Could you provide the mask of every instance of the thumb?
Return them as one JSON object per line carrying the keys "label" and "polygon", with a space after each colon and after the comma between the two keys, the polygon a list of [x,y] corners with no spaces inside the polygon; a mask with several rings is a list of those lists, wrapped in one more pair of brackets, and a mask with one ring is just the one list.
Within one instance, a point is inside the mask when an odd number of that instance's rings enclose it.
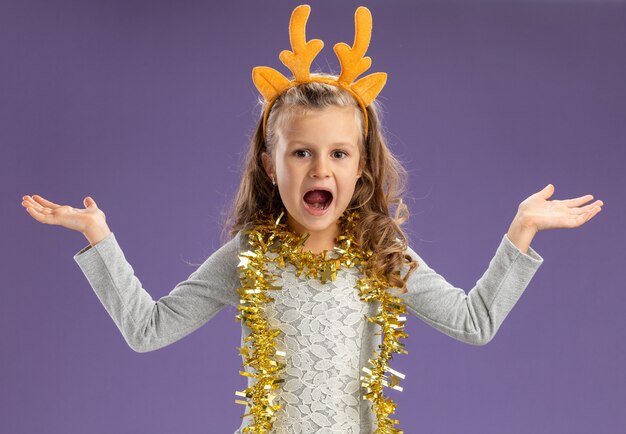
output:
{"label": "thumb", "polygon": [[550,197],[551,197],[554,192],[555,188],[554,188],[553,184],[550,183],[545,187],[538,193],[542,198],[546,199]]}
{"label": "thumb", "polygon": [[86,207],[88,208],[93,207],[97,207],[97,206],[94,200],[89,196],[88,196],[84,198],[83,202],[85,206]]}

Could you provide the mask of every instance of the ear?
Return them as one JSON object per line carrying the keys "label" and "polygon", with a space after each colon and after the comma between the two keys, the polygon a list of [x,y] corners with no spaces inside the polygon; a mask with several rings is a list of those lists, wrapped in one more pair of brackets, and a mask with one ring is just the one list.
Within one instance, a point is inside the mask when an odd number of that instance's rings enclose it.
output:
{"label": "ear", "polygon": [[357,178],[359,178],[363,175],[362,174],[365,164],[365,159],[361,158],[359,162],[359,166],[357,174]]}
{"label": "ear", "polygon": [[274,171],[273,164],[271,157],[267,152],[263,152],[262,155],[262,160],[265,172],[271,179],[274,175]]}

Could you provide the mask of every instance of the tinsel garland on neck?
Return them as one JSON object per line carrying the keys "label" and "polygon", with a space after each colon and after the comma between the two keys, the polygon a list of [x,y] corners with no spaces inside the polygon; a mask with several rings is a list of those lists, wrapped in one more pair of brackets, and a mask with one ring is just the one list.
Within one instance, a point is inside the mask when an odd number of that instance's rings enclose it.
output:
{"label": "tinsel garland on neck", "polygon": [[[255,369],[255,373],[240,371],[241,375],[256,379],[253,385],[234,394],[248,399],[234,402],[249,406],[249,412],[241,417],[253,416],[252,425],[242,428],[245,433],[270,433],[278,411],[283,407],[275,401],[279,394],[276,390],[281,387],[286,354],[276,349],[275,339],[282,331],[270,327],[265,315],[265,304],[274,301],[269,292],[283,289],[271,283],[278,276],[268,270],[267,263],[271,261],[282,269],[289,262],[297,268],[296,277],[303,273],[307,276],[320,279],[322,283],[336,278],[337,270],[342,266],[346,267],[363,266],[373,254],[370,250],[366,252],[359,248],[354,231],[359,214],[353,211],[345,211],[338,221],[341,233],[333,250],[336,257],[326,257],[327,250],[321,253],[303,252],[303,246],[310,234],[295,235],[281,220],[285,213],[284,209],[277,218],[266,213],[258,213],[253,228],[243,231],[249,238],[250,249],[239,254],[239,272],[242,286],[237,290],[240,298],[236,320],[245,323],[251,331],[244,341],[251,343],[237,349],[244,358],[242,368],[248,365]],[[406,376],[388,367],[388,363],[392,358],[392,353],[408,353],[399,339],[408,337],[404,330],[406,307],[401,299],[388,293],[389,283],[381,276],[366,276],[357,280],[360,299],[365,302],[379,302],[377,315],[365,319],[380,325],[382,334],[382,343],[369,361],[369,367],[362,366],[361,385],[364,389],[363,399],[370,400],[377,419],[377,428],[374,434],[400,434],[404,432],[394,426],[400,422],[388,416],[394,412],[397,404],[383,395],[383,387],[389,387],[402,392],[398,382]]]}

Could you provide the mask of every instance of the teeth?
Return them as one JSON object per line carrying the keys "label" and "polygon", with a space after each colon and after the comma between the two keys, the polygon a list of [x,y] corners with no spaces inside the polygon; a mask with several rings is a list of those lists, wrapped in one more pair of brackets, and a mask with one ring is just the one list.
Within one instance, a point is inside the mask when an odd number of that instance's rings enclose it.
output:
{"label": "teeth", "polygon": [[328,202],[323,204],[321,203],[309,203],[308,206],[315,209],[326,209],[330,203],[330,201]]}

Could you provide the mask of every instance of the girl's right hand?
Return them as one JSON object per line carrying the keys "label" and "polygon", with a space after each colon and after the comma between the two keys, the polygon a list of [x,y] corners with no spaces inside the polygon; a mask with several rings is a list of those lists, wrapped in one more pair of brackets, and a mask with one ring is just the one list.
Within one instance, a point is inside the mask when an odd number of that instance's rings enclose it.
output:
{"label": "girl's right hand", "polygon": [[27,195],[23,197],[22,204],[33,218],[42,223],[62,226],[85,234],[98,230],[102,231],[106,228],[108,230],[106,223],[106,217],[103,211],[98,208],[96,202],[89,196],[84,199],[83,203],[85,206],[84,210],[65,205],[59,205],[49,201],[38,195],[29,196]]}

